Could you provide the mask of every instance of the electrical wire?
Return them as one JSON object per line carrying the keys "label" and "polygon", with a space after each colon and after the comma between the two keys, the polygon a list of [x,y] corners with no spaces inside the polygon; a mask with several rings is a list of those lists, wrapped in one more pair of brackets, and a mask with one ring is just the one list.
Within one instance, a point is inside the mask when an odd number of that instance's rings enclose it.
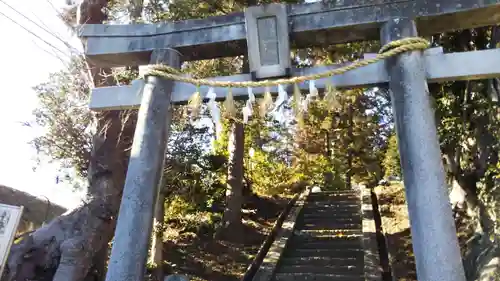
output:
{"label": "electrical wire", "polygon": [[65,52],[60,49],[44,39],[18,22],[4,13],[0,11],[0,15],[4,16],[6,18],[26,31],[38,39],[51,47],[61,53],[65,55],[69,55]]}
{"label": "electrical wire", "polygon": [[69,48],[73,48],[67,41],[60,38],[60,36],[59,36],[52,31],[42,26],[28,17],[24,14],[4,1],[5,0],[0,0],[0,2],[7,6],[8,7],[16,13],[22,17],[35,25],[39,28],[51,35],[60,41],[64,44]]}

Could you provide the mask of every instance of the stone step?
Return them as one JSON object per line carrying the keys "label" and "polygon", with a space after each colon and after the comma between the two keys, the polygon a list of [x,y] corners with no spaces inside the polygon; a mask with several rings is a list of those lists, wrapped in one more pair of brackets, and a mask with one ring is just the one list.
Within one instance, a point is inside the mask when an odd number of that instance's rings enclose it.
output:
{"label": "stone step", "polygon": [[354,213],[350,212],[339,212],[335,213],[325,212],[314,212],[306,213],[304,212],[300,214],[299,218],[300,220],[313,219],[338,219],[336,218],[343,219],[361,219],[361,212]]}
{"label": "stone step", "polygon": [[362,236],[332,236],[314,237],[299,235],[295,235],[290,238],[290,243],[295,244],[295,243],[302,244],[330,244],[351,243],[361,243],[362,239]]}
{"label": "stone step", "polygon": [[324,221],[326,222],[318,223],[297,223],[297,229],[304,230],[319,230],[348,229],[357,229],[361,230],[362,229],[362,225],[358,223],[359,224],[354,224],[344,223],[340,222],[340,223],[329,221]]}
{"label": "stone step", "polygon": [[350,229],[352,230],[347,229],[343,230],[334,229],[326,230],[307,230],[295,229],[293,233],[293,234],[297,236],[309,238],[330,237],[340,237],[351,236],[355,235],[358,236],[363,234],[362,231],[355,229]]}
{"label": "stone step", "polygon": [[289,242],[290,249],[344,249],[359,248],[362,246],[360,238],[355,240],[346,240],[330,241],[324,242],[326,241],[319,241],[297,242],[293,240]]}
{"label": "stone step", "polygon": [[276,281],[364,281],[364,275],[353,275],[331,274],[321,274],[299,273],[278,273],[272,278]]}
{"label": "stone step", "polygon": [[364,262],[363,258],[359,259],[354,257],[287,257],[283,256],[279,262],[280,266],[291,266],[295,265],[310,266],[351,266],[362,267]]}
{"label": "stone step", "polygon": [[304,206],[304,207],[309,208],[313,208],[326,209],[330,208],[335,209],[343,209],[360,208],[361,204],[357,202],[347,202],[343,203],[329,202],[307,202]]}
{"label": "stone step", "polygon": [[302,210],[304,211],[299,215],[298,220],[317,219],[324,219],[326,220],[340,218],[344,218],[361,219],[362,215],[361,210],[355,211],[348,211],[326,212],[322,211],[318,212],[310,211],[306,211]]}
{"label": "stone step", "polygon": [[300,216],[296,223],[305,224],[326,224],[330,223],[335,224],[362,224],[362,220],[361,216],[358,216],[354,215],[350,217],[346,216],[327,216],[305,217],[301,217]]}
{"label": "stone step", "polygon": [[305,201],[308,203],[315,202],[337,202],[341,203],[354,202],[360,202],[361,200],[359,197],[355,196],[325,196],[323,197],[319,197],[309,198]]}
{"label": "stone step", "polygon": [[353,244],[327,244],[329,243],[322,245],[321,244],[322,248],[317,248],[314,246],[310,244],[292,244],[290,245],[291,249],[296,250],[315,250],[320,249],[323,251],[329,250],[342,251],[347,251],[352,252],[350,251],[355,251],[361,247],[361,243]]}
{"label": "stone step", "polygon": [[344,201],[340,202],[336,201],[316,201],[314,202],[306,202],[305,207],[321,207],[325,208],[326,207],[333,207],[337,208],[346,207],[361,207],[361,203],[357,201]]}
{"label": "stone step", "polygon": [[358,200],[343,201],[331,200],[326,200],[322,201],[313,201],[307,202],[306,201],[305,206],[309,206],[328,207],[326,206],[331,205],[334,207],[353,206],[361,206],[361,202]]}
{"label": "stone step", "polygon": [[348,223],[357,223],[361,224],[362,220],[361,216],[356,216],[348,217],[350,216],[338,217],[334,217],[322,216],[314,217],[308,216],[310,217],[300,217],[300,222],[307,223],[320,223],[327,222]]}
{"label": "stone step", "polygon": [[359,248],[341,249],[304,249],[290,248],[289,251],[285,251],[283,255],[287,257],[337,257],[339,258],[344,257],[348,257],[359,258],[363,259],[363,250]]}
{"label": "stone step", "polygon": [[309,196],[327,195],[331,195],[348,194],[359,194],[359,191],[351,190],[336,190],[334,191],[325,191],[314,193],[310,193]]}
{"label": "stone step", "polygon": [[307,198],[308,201],[320,200],[324,199],[333,200],[345,200],[343,199],[349,200],[351,199],[360,200],[361,196],[358,195],[360,194],[354,193],[339,193],[335,194],[310,194]]}
{"label": "stone step", "polygon": [[309,198],[305,201],[309,203],[314,202],[337,202],[341,203],[356,202],[361,202],[361,198],[360,198],[357,196],[327,196],[323,197],[319,197]]}
{"label": "stone step", "polygon": [[310,208],[314,208],[312,207],[319,208],[324,208],[343,209],[360,208],[362,204],[355,202],[347,202],[343,203],[335,202],[309,202],[305,204],[305,207]]}
{"label": "stone step", "polygon": [[349,195],[357,195],[361,194],[359,192],[350,190],[351,191],[327,191],[314,193],[310,193],[309,196],[309,197],[320,196],[330,196]]}
{"label": "stone step", "polygon": [[316,273],[325,274],[333,274],[354,275],[359,275],[363,274],[364,270],[364,266],[344,265],[322,265],[324,266],[316,265],[285,265],[283,266],[278,266],[276,273],[308,273],[312,274]]}
{"label": "stone step", "polygon": [[328,213],[333,215],[337,213],[350,213],[352,214],[361,212],[361,207],[359,206],[335,207],[319,207],[309,206],[305,205],[307,206],[302,207],[302,212],[305,214]]}

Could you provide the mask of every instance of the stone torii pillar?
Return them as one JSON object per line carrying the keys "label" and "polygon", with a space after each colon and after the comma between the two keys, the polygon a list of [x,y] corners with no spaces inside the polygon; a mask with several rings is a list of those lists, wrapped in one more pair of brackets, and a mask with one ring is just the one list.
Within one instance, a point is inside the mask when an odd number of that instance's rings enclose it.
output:
{"label": "stone torii pillar", "polygon": [[[154,76],[148,76],[145,80],[141,105],[138,114],[138,118],[125,183],[108,269],[105,281],[136,281],[143,280],[146,267],[146,263],[151,236],[155,205],[159,191],[159,187],[166,146],[168,129],[170,125],[171,95],[174,83],[173,81]],[[181,54],[173,49],[153,50],[150,61],[151,64],[163,63],[175,68],[180,68],[181,62]]]}
{"label": "stone torii pillar", "polygon": [[[466,281],[450,204],[447,195],[444,170],[441,157],[435,121],[434,112],[431,107],[426,77],[426,72],[422,51],[411,51],[387,60],[386,65],[390,80],[389,84],[403,175],[410,221],[413,247],[416,263],[417,277],[419,281]],[[386,22],[381,31],[381,44],[384,45],[390,42],[407,37],[417,37],[417,32],[415,22],[407,18],[396,18]]]}

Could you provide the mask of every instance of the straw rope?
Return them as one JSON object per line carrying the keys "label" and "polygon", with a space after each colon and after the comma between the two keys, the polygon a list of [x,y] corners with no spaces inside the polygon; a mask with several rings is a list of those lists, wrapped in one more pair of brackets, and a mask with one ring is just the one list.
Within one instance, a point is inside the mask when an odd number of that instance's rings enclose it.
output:
{"label": "straw rope", "polygon": [[177,69],[164,65],[154,65],[150,66],[150,70],[144,76],[157,76],[172,80],[193,84],[199,86],[204,86],[228,88],[267,87],[289,84],[295,84],[311,80],[316,80],[345,73],[354,69],[365,66],[408,51],[423,50],[429,48],[430,44],[426,39],[418,37],[410,37],[390,42],[382,47],[375,58],[357,61],[349,65],[320,73],[281,79],[272,80],[252,81],[235,82],[229,81],[217,81],[205,79],[199,79],[183,76],[182,72]]}

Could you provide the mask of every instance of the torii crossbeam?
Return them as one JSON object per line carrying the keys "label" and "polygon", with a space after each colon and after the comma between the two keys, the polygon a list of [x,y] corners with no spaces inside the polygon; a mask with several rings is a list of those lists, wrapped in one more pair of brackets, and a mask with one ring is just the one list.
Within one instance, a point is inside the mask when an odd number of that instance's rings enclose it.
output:
{"label": "torii crossbeam", "polygon": [[[250,80],[256,77],[271,78],[282,72],[292,76],[318,72],[339,66],[319,67],[299,70],[287,67],[288,61],[271,62],[269,54],[286,52],[288,45],[301,48],[364,40],[380,40],[382,44],[408,37],[425,36],[446,31],[492,25],[500,23],[500,0],[345,0],[295,5],[274,4],[249,8],[245,12],[205,19],[155,24],[109,25],[84,25],[79,36],[84,37],[85,53],[90,64],[99,67],[142,65],[161,62],[179,69],[182,60],[189,61],[249,54],[251,73],[213,79],[237,81]],[[404,178],[418,278],[421,281],[465,281],[462,263],[447,193],[433,110],[430,105],[427,82],[492,78],[500,76],[500,51],[494,49],[474,52],[444,54],[440,48],[433,48],[426,51],[413,51],[333,77],[317,81],[317,87],[323,87],[328,79],[337,87],[361,87],[388,84],[390,88]],[[169,111],[172,103],[186,103],[196,86],[148,75],[145,81],[136,81],[133,85],[94,89],[90,105],[93,110],[102,110],[139,108],[138,120],[106,281],[138,281],[143,279],[155,205],[169,123]],[[255,31],[260,16],[273,15],[277,30],[261,30],[278,42],[268,50],[256,50],[263,41]],[[246,89],[233,89],[234,95],[241,98],[246,97]],[[366,276],[367,280],[380,280],[380,276],[373,278]],[[253,92],[262,94],[263,89],[256,88]],[[306,89],[308,83],[301,83],[299,87]],[[218,90],[219,98],[224,96]]]}

